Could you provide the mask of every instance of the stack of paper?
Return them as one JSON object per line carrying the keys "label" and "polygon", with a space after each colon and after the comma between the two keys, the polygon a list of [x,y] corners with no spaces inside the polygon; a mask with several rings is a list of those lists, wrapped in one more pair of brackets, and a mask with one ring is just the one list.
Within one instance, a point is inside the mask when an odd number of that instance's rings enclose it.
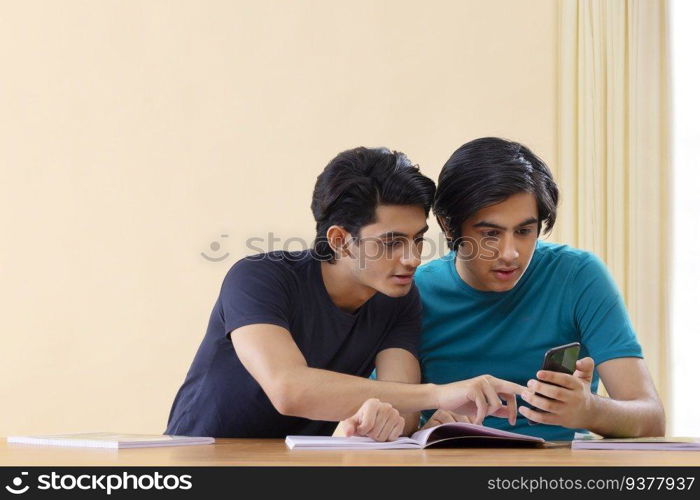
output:
{"label": "stack of paper", "polygon": [[46,435],[40,436],[12,436],[7,438],[7,443],[15,443],[57,446],[105,448],[131,448],[188,445],[200,445],[214,443],[214,438],[208,437],[197,437],[166,435],[151,435],[108,433],[82,433],[80,434]]}
{"label": "stack of paper", "polygon": [[700,441],[696,438],[674,438],[653,437],[649,438],[606,439],[585,439],[572,441],[572,450],[671,450],[700,451]]}

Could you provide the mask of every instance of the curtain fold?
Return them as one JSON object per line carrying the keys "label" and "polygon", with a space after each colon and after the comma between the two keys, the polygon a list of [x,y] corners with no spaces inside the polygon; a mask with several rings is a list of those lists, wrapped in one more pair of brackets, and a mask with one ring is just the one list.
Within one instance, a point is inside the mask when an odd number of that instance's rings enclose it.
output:
{"label": "curtain fold", "polygon": [[559,4],[558,137],[558,160],[554,168],[561,191],[561,202],[557,225],[552,239],[594,252],[606,262],[622,293],[645,354],[647,364],[663,399],[668,396],[667,353],[668,335],[667,306],[670,248],[668,190],[670,171],[668,148],[668,127],[667,8],[665,0],[561,0]]}

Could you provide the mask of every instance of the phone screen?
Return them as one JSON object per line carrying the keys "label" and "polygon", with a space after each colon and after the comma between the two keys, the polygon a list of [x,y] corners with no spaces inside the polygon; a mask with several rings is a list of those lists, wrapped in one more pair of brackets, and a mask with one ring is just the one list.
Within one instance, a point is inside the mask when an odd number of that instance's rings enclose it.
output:
{"label": "phone screen", "polygon": [[576,343],[572,343],[549,350],[546,355],[542,366],[542,370],[554,371],[563,373],[572,374],[575,372],[577,361],[580,349],[580,344]]}

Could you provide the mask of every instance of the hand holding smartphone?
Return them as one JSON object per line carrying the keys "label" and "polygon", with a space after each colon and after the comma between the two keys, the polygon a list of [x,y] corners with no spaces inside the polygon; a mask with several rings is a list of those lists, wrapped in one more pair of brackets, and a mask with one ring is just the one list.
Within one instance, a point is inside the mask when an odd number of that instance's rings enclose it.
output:
{"label": "hand holding smartphone", "polygon": [[[573,375],[576,369],[576,362],[578,359],[581,345],[577,342],[567,344],[549,349],[545,354],[541,370],[552,371]],[[535,425],[539,423],[528,419],[529,425]],[[528,405],[533,411],[544,411]],[[540,393],[535,393],[539,396],[550,399]]]}

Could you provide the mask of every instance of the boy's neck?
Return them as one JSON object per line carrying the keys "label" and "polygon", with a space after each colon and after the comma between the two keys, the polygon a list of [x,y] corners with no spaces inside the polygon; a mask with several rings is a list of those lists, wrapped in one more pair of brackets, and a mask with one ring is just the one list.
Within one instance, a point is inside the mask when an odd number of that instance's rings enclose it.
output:
{"label": "boy's neck", "polygon": [[340,309],[346,312],[354,313],[376,293],[375,289],[368,287],[357,282],[356,278],[352,275],[351,271],[338,262],[332,264],[323,260],[321,263],[321,274],[323,283],[329,296],[334,304]]}

